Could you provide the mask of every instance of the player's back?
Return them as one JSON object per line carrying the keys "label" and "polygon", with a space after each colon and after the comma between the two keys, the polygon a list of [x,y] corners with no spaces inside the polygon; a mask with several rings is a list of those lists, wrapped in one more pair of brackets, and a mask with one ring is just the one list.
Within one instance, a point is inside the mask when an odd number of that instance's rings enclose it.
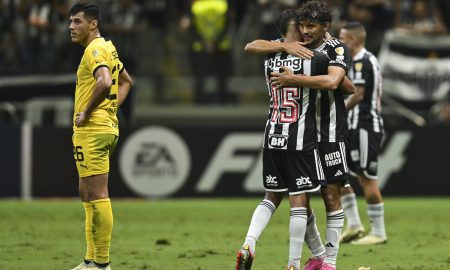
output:
{"label": "player's back", "polygon": [[282,52],[269,55],[266,59],[265,64],[265,70],[266,80],[270,97],[270,109],[265,131],[264,147],[270,149],[276,149],[292,151],[309,150],[313,149],[316,145],[317,139],[315,121],[315,101],[318,90],[305,87],[291,86],[284,87],[280,89],[273,85],[270,79],[270,72],[281,72],[280,68],[285,67],[289,68],[297,75],[306,75],[310,76],[327,74],[328,58],[323,53],[315,52],[313,58],[305,60]]}
{"label": "player's back", "polygon": [[100,68],[105,67],[110,70],[112,79],[112,85],[107,96],[93,113],[89,121],[85,126],[79,127],[74,126],[74,131],[77,132],[89,131],[110,133],[118,135],[118,122],[116,114],[118,103],[118,80],[119,74],[123,69],[123,65],[120,61],[115,47],[112,42],[103,38],[96,38],[87,46],[77,71],[77,82],[75,94],[75,106],[74,119],[76,113],[84,111],[91,99],[96,85],[95,73]]}

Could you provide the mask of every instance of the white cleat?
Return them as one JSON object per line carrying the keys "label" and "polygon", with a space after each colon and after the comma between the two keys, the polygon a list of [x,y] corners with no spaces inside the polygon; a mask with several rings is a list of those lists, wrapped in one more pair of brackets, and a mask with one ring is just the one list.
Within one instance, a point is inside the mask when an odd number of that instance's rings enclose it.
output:
{"label": "white cleat", "polygon": [[87,268],[85,269],[90,270],[111,270],[111,269],[110,265],[106,266],[107,267],[102,268],[94,264],[91,265]]}
{"label": "white cleat", "polygon": [[340,243],[348,243],[354,240],[356,240],[360,239],[364,237],[364,228],[362,227],[358,227],[360,228],[346,228],[342,233],[340,237]]}
{"label": "white cleat", "polygon": [[70,270],[85,270],[90,269],[90,267],[94,265],[94,264],[95,263],[91,262],[88,264],[87,264],[83,261],[81,264],[76,267]]}
{"label": "white cleat", "polygon": [[387,242],[387,237],[381,237],[370,234],[360,239],[352,241],[351,244],[356,245],[370,245],[383,244]]}

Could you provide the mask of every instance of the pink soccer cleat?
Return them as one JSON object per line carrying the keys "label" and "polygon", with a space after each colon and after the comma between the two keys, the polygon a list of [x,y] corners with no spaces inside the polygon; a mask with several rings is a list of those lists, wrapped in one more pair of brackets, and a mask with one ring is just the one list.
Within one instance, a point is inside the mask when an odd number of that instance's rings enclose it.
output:
{"label": "pink soccer cleat", "polygon": [[323,260],[318,258],[312,257],[307,261],[305,265],[304,270],[320,270],[323,263]]}
{"label": "pink soccer cleat", "polygon": [[254,255],[253,254],[250,250],[249,246],[247,245],[246,245],[239,250],[237,254],[237,261],[235,270],[250,270],[251,268]]}
{"label": "pink soccer cleat", "polygon": [[326,263],[323,263],[320,269],[318,270],[335,270],[337,269],[333,266]]}

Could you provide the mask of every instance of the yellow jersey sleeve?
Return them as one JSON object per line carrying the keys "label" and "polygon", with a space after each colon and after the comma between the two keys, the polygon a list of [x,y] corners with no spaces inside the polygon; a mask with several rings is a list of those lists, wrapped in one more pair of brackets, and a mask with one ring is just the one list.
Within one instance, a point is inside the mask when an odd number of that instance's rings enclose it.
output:
{"label": "yellow jersey sleeve", "polygon": [[105,99],[93,112],[91,117],[86,125],[82,127],[73,126],[74,132],[89,132],[108,133],[118,135],[118,120],[116,115],[118,104],[118,79],[120,71],[124,68],[122,63],[114,46],[111,41],[107,41],[103,38],[96,38],[86,48],[77,72],[77,82],[75,94],[75,103],[74,120],[77,113],[85,110],[91,99],[96,86],[95,72],[102,67],[108,68],[111,73],[112,85]]}

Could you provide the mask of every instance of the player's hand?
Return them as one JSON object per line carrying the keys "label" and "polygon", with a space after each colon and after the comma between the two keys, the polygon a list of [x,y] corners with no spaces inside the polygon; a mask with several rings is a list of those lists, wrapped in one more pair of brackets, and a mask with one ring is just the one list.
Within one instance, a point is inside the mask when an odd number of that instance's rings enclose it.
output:
{"label": "player's hand", "polygon": [[288,54],[304,59],[311,59],[313,56],[313,52],[307,48],[303,46],[305,45],[305,43],[299,42],[287,42],[283,45],[285,46],[285,50]]}
{"label": "player's hand", "polygon": [[75,124],[78,127],[86,125],[89,120],[89,116],[84,112],[79,112],[81,113],[76,113]]}
{"label": "player's hand", "polygon": [[329,40],[334,39],[329,32],[326,32],[324,37],[323,40],[325,42],[327,42]]}
{"label": "player's hand", "polygon": [[277,87],[277,89],[280,89],[286,86],[291,85],[296,81],[293,80],[295,75],[291,69],[287,67],[281,67],[280,70],[282,72],[273,72],[269,75],[271,75],[270,81],[271,79],[272,85],[273,85]]}

